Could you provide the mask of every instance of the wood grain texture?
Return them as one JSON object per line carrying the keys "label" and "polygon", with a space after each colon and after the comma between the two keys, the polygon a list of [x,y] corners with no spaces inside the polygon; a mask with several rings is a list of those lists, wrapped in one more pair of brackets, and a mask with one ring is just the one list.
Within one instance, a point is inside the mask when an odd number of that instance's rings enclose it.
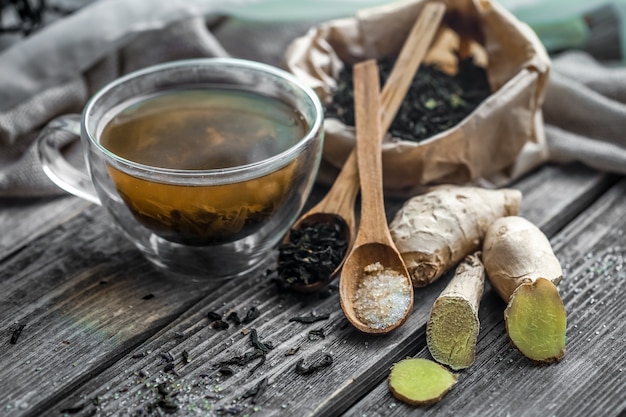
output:
{"label": "wood grain texture", "polygon": [[[401,416],[409,414],[421,416],[448,415],[481,416],[547,416],[619,416],[626,412],[626,399],[623,395],[626,384],[626,351],[623,347],[626,340],[626,273],[624,235],[626,228],[625,208],[626,180],[622,180],[551,240],[565,270],[565,277],[559,288],[568,314],[567,351],[565,358],[559,363],[548,366],[533,365],[508,343],[502,315],[505,305],[493,291],[488,291],[480,308],[481,327],[476,362],[470,369],[459,374],[459,383],[439,404],[428,408],[414,408],[400,403],[389,394],[386,382],[381,383],[374,391],[349,410],[347,416]],[[422,349],[416,356],[429,358],[428,350]]]}
{"label": "wood grain texture", "polygon": [[[415,309],[406,324],[388,335],[377,337],[361,334],[350,326],[340,311],[336,292],[326,299],[319,299],[317,295],[304,296],[280,293],[268,279],[258,276],[238,283],[230,282],[214,294],[208,295],[180,317],[125,355],[120,355],[113,345],[105,348],[111,351],[108,356],[103,353],[100,360],[110,363],[102,373],[90,379],[83,374],[84,387],[58,397],[45,399],[39,404],[51,408],[52,413],[86,403],[85,411],[97,410],[100,415],[128,415],[134,411],[150,409],[159,399],[158,382],[176,385],[185,395],[176,396],[179,408],[178,415],[212,415],[218,409],[249,413],[255,410],[255,415],[310,415],[327,416],[340,415],[384,380],[392,363],[402,358],[416,354],[425,348],[424,328],[432,303],[446,283],[445,277],[434,284],[415,293]],[[543,176],[543,183],[554,183],[554,190],[563,190],[557,205],[542,206],[547,218],[552,217],[555,210],[567,211],[571,205],[579,204],[581,196],[597,186],[600,175],[589,171],[587,177],[573,177],[568,170],[549,169],[547,173],[535,173]],[[219,362],[250,351],[249,335],[242,334],[242,328],[257,329],[260,340],[273,342],[275,348],[267,354],[267,360],[250,376],[251,371],[260,358],[245,366],[230,365],[235,374],[227,377],[218,375]],[[208,311],[243,313],[253,306],[259,307],[261,317],[247,325],[231,326],[226,330],[213,330],[207,317]],[[499,309],[492,331],[482,336],[479,342],[479,352],[492,343],[500,355],[512,355],[500,319],[504,305],[497,297],[488,295]],[[309,362],[318,360],[326,353],[333,354],[333,365],[309,376],[295,374],[296,364],[301,358]],[[268,388],[255,404],[241,397],[264,378],[268,379]],[[291,317],[311,314],[331,313],[328,320],[306,325],[288,321]],[[169,351],[177,360],[176,376],[163,370],[166,364],[160,356],[161,351]],[[192,360],[185,366],[179,364],[183,349],[188,351]],[[530,200],[541,200],[531,186],[525,193]],[[16,415],[35,416],[40,409],[30,408]],[[484,368],[485,357],[479,357],[471,370]],[[323,329],[325,338],[317,340],[321,336],[309,335],[309,330]],[[144,352],[151,352],[138,360],[132,356]],[[90,402],[98,397],[98,408]],[[154,283],[149,287],[155,290],[161,285]],[[286,355],[294,349],[298,349],[294,355]],[[523,181],[518,184],[520,189],[526,186]],[[124,269],[123,259],[117,268]],[[536,192],[545,193],[543,186]],[[65,359],[69,364],[77,359]],[[172,296],[179,292],[173,287]],[[541,215],[536,220],[541,225]]]}
{"label": "wood grain texture", "polygon": [[46,233],[79,213],[91,204],[72,196],[51,199],[0,199],[0,260]]}

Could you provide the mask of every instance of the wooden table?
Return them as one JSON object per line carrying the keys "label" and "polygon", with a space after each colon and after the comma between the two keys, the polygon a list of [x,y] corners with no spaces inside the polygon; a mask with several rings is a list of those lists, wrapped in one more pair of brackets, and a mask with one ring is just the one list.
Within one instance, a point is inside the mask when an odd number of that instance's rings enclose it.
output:
{"label": "wooden table", "polygon": [[[549,237],[566,273],[560,288],[568,314],[567,353],[562,362],[548,366],[535,366],[510,345],[503,320],[504,303],[487,287],[480,309],[481,328],[475,365],[459,374],[458,385],[439,403],[430,407],[409,407],[391,397],[386,380],[391,364],[408,356],[430,358],[425,339],[425,325],[432,303],[447,281],[445,277],[428,287],[415,291],[415,309],[405,325],[388,335],[375,337],[357,332],[347,321],[340,310],[337,291],[306,296],[282,292],[262,274],[218,284],[207,281],[179,281],[154,270],[109,222],[102,209],[72,197],[42,200],[0,200],[0,416],[139,416],[144,415],[375,416],[436,415],[481,416],[626,416],[626,235],[626,180],[575,165],[547,165],[511,185],[524,193],[521,214],[540,226]],[[215,32],[232,55],[275,63],[289,37],[306,30],[307,24],[280,26],[228,21]],[[264,362],[260,357],[244,365],[221,363],[251,351],[250,336],[254,328],[260,340],[273,345]],[[214,329],[207,314],[237,312],[240,318],[255,307],[261,315],[247,323]],[[333,364],[308,376],[295,373],[297,361],[315,362],[327,353],[333,357]],[[294,316],[329,313],[329,319],[306,325],[289,320]],[[387,200],[388,216],[392,216],[403,200]],[[310,199],[311,204],[325,194],[326,189],[318,185]],[[253,40],[263,48],[241,45],[241,39]],[[14,344],[11,340],[20,326],[24,328]]]}

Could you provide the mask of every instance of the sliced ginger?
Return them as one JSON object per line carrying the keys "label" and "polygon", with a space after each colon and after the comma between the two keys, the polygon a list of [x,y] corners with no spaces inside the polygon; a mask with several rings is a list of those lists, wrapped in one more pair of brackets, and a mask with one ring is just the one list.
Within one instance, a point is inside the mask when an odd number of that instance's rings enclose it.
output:
{"label": "sliced ginger", "polygon": [[421,358],[410,358],[399,361],[392,366],[389,378],[389,388],[395,398],[411,405],[429,405],[437,402],[457,383],[457,376],[449,371],[444,367],[436,362]]}
{"label": "sliced ginger", "polygon": [[438,362],[449,366],[455,370],[465,369],[472,365],[475,359],[476,345],[480,324],[478,317],[478,310],[484,287],[485,272],[484,267],[480,259],[480,254],[476,253],[468,256],[456,269],[455,275],[433,305],[426,330],[427,345],[434,359]]}
{"label": "sliced ginger", "polygon": [[533,361],[543,363],[551,363],[559,360],[565,355],[566,333],[566,314],[563,303],[556,287],[550,280],[540,278],[532,282],[523,283],[514,292],[505,311],[505,319],[507,331],[512,342],[520,352]]}

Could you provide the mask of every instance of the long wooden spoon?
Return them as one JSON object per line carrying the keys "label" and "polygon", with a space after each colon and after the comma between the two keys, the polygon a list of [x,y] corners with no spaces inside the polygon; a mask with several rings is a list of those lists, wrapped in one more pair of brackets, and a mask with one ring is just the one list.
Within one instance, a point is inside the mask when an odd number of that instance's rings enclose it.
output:
{"label": "long wooden spoon", "polygon": [[369,333],[385,333],[398,327],[408,318],[413,306],[413,286],[402,257],[396,248],[389,232],[385,212],[382,182],[382,168],[380,116],[380,98],[377,63],[374,59],[354,65],[354,93],[357,148],[357,159],[360,176],[361,196],[361,221],[352,251],[345,260],[340,280],[340,299],[342,308],[349,321],[359,330]]}
{"label": "long wooden spoon", "polygon": [[[423,9],[408,35],[382,91],[381,136],[389,129],[418,69],[437,30],[445,12],[445,5],[441,3],[429,3]],[[343,229],[344,238],[348,243],[347,254],[353,245],[355,234],[355,220],[354,207],[359,188],[359,173],[356,158],[356,153],[353,149],[343,166],[333,185],[325,197],[317,204],[299,218],[292,227],[292,231],[300,229],[303,225],[318,224],[329,224],[338,226]],[[307,284],[297,284],[292,287],[295,291],[308,292],[313,292],[325,286],[337,276],[343,265],[343,260],[326,279]],[[283,238],[283,244],[288,244],[290,240],[290,232]]]}

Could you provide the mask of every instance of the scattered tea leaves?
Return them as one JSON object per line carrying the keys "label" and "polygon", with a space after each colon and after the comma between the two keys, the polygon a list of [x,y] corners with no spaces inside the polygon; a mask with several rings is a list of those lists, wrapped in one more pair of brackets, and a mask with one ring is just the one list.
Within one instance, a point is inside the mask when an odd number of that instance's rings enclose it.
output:
{"label": "scattered tea leaves", "polygon": [[167,373],[177,374],[175,367],[176,366],[175,363],[171,362],[169,363],[167,363],[164,368],[163,371]]}
{"label": "scattered tea leaves", "polygon": [[291,348],[285,353],[285,356],[292,356],[294,355],[300,350],[300,346],[297,346],[299,347]]}
{"label": "scattered tea leaves", "polygon": [[222,315],[217,313],[213,311],[209,311],[207,314],[207,317],[212,321],[217,321],[222,320]]}
{"label": "scattered tea leaves", "polygon": [[302,358],[296,363],[295,372],[300,375],[309,375],[314,373],[333,364],[333,359],[330,354],[326,353],[318,362],[307,365],[304,359]]}
{"label": "scattered tea leaves", "polygon": [[265,355],[261,350],[255,349],[255,350],[247,352],[245,354],[232,357],[218,363],[219,366],[230,365],[234,365],[243,366]]}
{"label": "scattered tea leaves", "polygon": [[256,386],[252,388],[245,392],[242,396],[243,399],[253,397],[251,401],[252,404],[256,404],[261,395],[266,391],[268,384],[268,378],[263,378]]}
{"label": "scattered tea leaves", "polygon": [[240,325],[242,322],[237,313],[237,312],[232,311],[226,318],[226,320],[233,322],[236,325]]}
{"label": "scattered tea leaves", "polygon": [[26,325],[24,324],[18,324],[18,325],[13,332],[11,337],[10,342],[12,344],[16,344],[22,332]]}
{"label": "scattered tea leaves", "polygon": [[260,312],[257,307],[252,306],[247,312],[245,316],[242,321],[242,323],[248,323],[256,319],[260,316]]}
{"label": "scattered tea leaves", "polygon": [[269,352],[273,347],[274,346],[270,343],[264,343],[259,340],[257,331],[256,329],[252,329],[249,335],[249,342],[251,346],[265,353]]}
{"label": "scattered tea leaves", "polygon": [[325,314],[321,315],[313,315],[305,316],[293,317],[289,319],[289,322],[297,322],[305,324],[308,324],[329,319],[330,315],[331,314]]}
{"label": "scattered tea leaves", "polygon": [[222,376],[231,376],[234,374],[234,370],[231,368],[227,366],[223,366],[218,369],[218,373]]}
{"label": "scattered tea leaves", "polygon": [[217,408],[215,411],[222,414],[237,415],[241,413],[244,409],[244,408],[237,406],[224,406]]}
{"label": "scattered tea leaves", "polygon": [[83,404],[78,404],[74,406],[62,409],[60,412],[62,414],[75,414],[80,412],[85,408],[86,404],[82,403]]}
{"label": "scattered tea leaves", "polygon": [[229,324],[226,322],[222,320],[214,320],[210,325],[210,327],[216,330],[225,330],[229,328]]}
{"label": "scattered tea leaves", "polygon": [[325,332],[323,328],[319,328],[319,329],[310,330],[308,333],[308,339],[312,341],[324,339],[326,336]]}
{"label": "scattered tea leaves", "polygon": [[164,352],[160,352],[160,357],[164,359],[167,362],[173,362],[174,360],[174,358],[172,354],[168,351]]}

